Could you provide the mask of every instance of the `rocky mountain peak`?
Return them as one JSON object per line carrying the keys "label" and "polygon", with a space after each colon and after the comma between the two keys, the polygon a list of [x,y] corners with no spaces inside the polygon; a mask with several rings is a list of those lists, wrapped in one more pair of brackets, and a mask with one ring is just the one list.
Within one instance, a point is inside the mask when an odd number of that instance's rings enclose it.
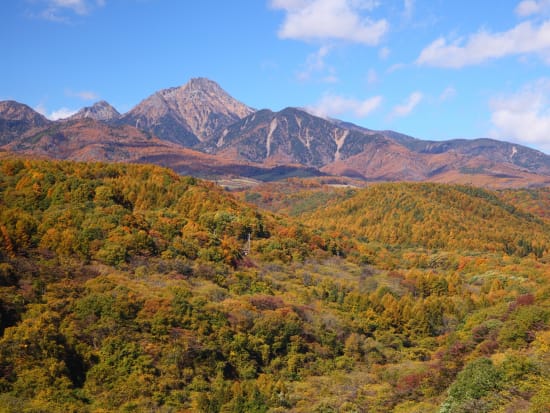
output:
{"label": "rocky mountain peak", "polygon": [[31,122],[35,126],[41,126],[49,122],[45,117],[28,106],[24,104],[14,101],[6,100],[8,101],[0,101],[0,119],[7,121],[22,121]]}
{"label": "rocky mountain peak", "polygon": [[218,83],[207,78],[199,77],[197,78],[192,78],[184,85],[182,87],[189,91],[205,91],[218,93],[222,94],[225,93]]}
{"label": "rocky mountain peak", "polygon": [[90,118],[99,121],[105,122],[114,120],[120,118],[120,113],[112,106],[107,102],[103,100],[95,103],[92,106],[83,108],[78,112],[69,118],[72,119],[81,119]]}
{"label": "rocky mountain peak", "polygon": [[163,139],[179,143],[185,146],[191,146],[211,140],[224,128],[252,113],[252,109],[232,97],[215,82],[205,78],[194,78],[181,87],[175,87],[161,90],[148,97],[124,116],[122,121],[129,124],[148,131]]}
{"label": "rocky mountain peak", "polygon": [[48,125],[50,121],[42,115],[26,105],[13,101],[0,101],[0,145],[8,143],[20,136],[25,131],[31,129]]}
{"label": "rocky mountain peak", "polygon": [[186,118],[202,106],[207,108],[206,112],[228,116],[235,120],[243,118],[254,112],[251,108],[235,99],[231,96],[215,82],[206,78],[192,78],[189,82],[179,88],[173,89],[163,97],[167,98],[172,98],[178,106],[179,112],[182,116]]}

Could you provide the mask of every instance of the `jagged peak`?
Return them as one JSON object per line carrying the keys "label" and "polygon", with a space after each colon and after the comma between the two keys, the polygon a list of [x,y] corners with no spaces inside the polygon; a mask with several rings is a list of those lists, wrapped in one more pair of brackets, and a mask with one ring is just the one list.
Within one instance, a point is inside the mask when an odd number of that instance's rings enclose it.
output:
{"label": "jagged peak", "polygon": [[297,114],[302,114],[312,116],[319,118],[320,117],[316,115],[311,113],[303,108],[288,106],[290,107],[286,107],[278,112],[278,113],[283,114],[290,114],[294,115]]}
{"label": "jagged peak", "polygon": [[14,100],[2,100],[4,101],[0,101],[0,109],[2,110],[6,110],[9,108],[16,108],[24,110],[34,111],[32,108],[25,104],[18,102]]}
{"label": "jagged peak", "polygon": [[96,102],[91,106],[94,107],[110,107],[114,109],[114,107],[108,103],[108,102],[104,100],[101,100]]}
{"label": "jagged peak", "polygon": [[85,107],[80,110],[75,114],[68,119],[82,119],[89,118],[100,121],[108,121],[119,118],[120,114],[114,107],[104,100],[99,100],[101,101],[96,102],[91,106]]}
{"label": "jagged peak", "polygon": [[36,119],[37,122],[41,122],[43,123],[48,122],[48,119],[43,115],[27,105],[13,100],[6,100],[4,101],[0,101],[0,116],[3,118],[13,120],[18,120],[27,119],[31,117]]}
{"label": "jagged peak", "polygon": [[29,107],[25,104],[21,103],[14,100],[2,100],[0,101],[0,105],[1,107],[12,106],[16,106]]}
{"label": "jagged peak", "polygon": [[210,90],[214,89],[219,90],[223,90],[218,83],[214,81],[207,78],[201,77],[191,78],[183,87],[189,90]]}
{"label": "jagged peak", "polygon": [[[122,118],[123,123],[129,121],[131,125],[138,124],[135,118],[140,118],[139,126],[149,129],[163,139],[179,141],[177,135],[193,135],[199,141],[205,141],[211,139],[217,133],[237,120],[245,117],[254,112],[254,110],[231,96],[215,82],[203,77],[191,78],[186,84],[179,87],[170,87],[156,92],[136,106]],[[166,122],[168,118],[171,123],[170,130],[159,129],[155,126]]]}

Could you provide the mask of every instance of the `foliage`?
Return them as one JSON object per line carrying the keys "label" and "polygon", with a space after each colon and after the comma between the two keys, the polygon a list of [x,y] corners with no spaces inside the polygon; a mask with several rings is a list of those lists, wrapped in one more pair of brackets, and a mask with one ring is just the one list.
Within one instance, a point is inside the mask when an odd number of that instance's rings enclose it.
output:
{"label": "foliage", "polygon": [[[297,218],[265,212],[238,200],[214,185],[151,166],[35,161],[13,159],[0,161],[0,412],[103,412],[118,411],[269,412],[353,411],[386,412],[548,411],[550,403],[550,295],[546,224],[488,191],[465,187],[419,184],[378,185],[362,190],[338,189],[323,195],[323,185],[310,183],[311,199],[292,194],[287,204]],[[323,217],[317,209],[321,203],[330,204]],[[249,233],[251,237],[251,250],[243,254]]]}
{"label": "foliage", "polygon": [[505,202],[523,210],[531,213],[536,216],[549,220],[550,218],[550,188],[546,187],[534,189],[510,189],[497,192],[497,196]]}
{"label": "foliage", "polygon": [[440,409],[440,413],[465,412],[487,412],[493,409],[485,400],[485,396],[489,393],[494,392],[499,390],[502,378],[500,372],[495,367],[490,359],[481,358],[468,363],[462,371],[457,376],[456,380],[450,387],[448,392],[449,396]]}
{"label": "foliage", "polygon": [[347,200],[330,202],[328,207],[318,209],[305,217],[310,224],[329,230],[336,230],[344,232],[364,240],[381,242],[390,246],[403,246],[450,250],[491,252],[496,251],[512,255],[526,256],[532,254],[539,258],[548,253],[550,242],[550,227],[542,221],[503,202],[491,192],[474,187],[433,184],[392,184],[376,184],[358,192]]}

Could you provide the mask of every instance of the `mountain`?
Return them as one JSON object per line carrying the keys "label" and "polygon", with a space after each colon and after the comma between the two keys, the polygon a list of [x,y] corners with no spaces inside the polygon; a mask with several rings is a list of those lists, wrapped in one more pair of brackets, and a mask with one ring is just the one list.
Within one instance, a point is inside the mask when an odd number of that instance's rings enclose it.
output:
{"label": "mountain", "polygon": [[158,165],[167,166],[179,172],[202,176],[215,171],[220,164],[215,157],[195,151],[184,148],[177,144],[159,139],[128,125],[110,125],[88,118],[83,119],[71,119],[58,122],[52,122],[43,128],[33,128],[1,149],[8,151],[34,157],[61,159],[81,161],[98,161],[144,163],[154,163]]}
{"label": "mountain", "polygon": [[92,159],[108,161],[151,162],[185,173],[216,179],[232,176],[268,180],[297,176],[337,175],[369,181],[426,181],[467,184],[496,188],[539,186],[550,185],[550,155],[516,144],[488,139],[433,141],[422,140],[393,131],[375,131],[335,119],[324,119],[297,108],[289,107],[278,112],[265,109],[256,111],[233,98],[216,83],[205,78],[194,78],[183,86],[158,91],[122,116],[104,100],[84,109],[68,120],[51,122],[25,105],[14,102],[2,102],[0,108],[0,149],[62,159]]}
{"label": "mountain", "polygon": [[393,139],[416,153],[431,154],[437,154],[453,152],[472,158],[482,156],[493,162],[506,162],[528,170],[536,170],[550,175],[550,157],[541,152],[517,144],[484,138],[478,139],[456,139],[444,141],[434,141],[417,139],[391,131],[383,132]]}
{"label": "mountain", "polygon": [[475,139],[457,139],[442,141],[423,140],[390,130],[376,131],[338,120],[330,120],[340,127],[365,134],[383,136],[384,140],[377,139],[375,145],[369,144],[362,151],[351,153],[347,159],[324,166],[323,171],[339,175],[360,176],[384,180],[417,180],[459,183],[472,183],[473,175],[478,183],[484,177],[483,187],[491,181],[500,180],[506,187],[513,181],[532,181],[547,182],[546,178],[538,179],[534,175],[550,176],[550,156],[536,150],[517,144],[485,138]]}
{"label": "mountain", "polygon": [[120,118],[120,113],[112,106],[107,102],[102,100],[96,103],[89,107],[85,107],[69,118],[70,119],[84,119],[88,118],[93,119],[99,121],[108,122],[113,121]]}
{"label": "mountain", "polygon": [[381,136],[374,134],[367,134],[350,129],[341,127],[327,120],[317,117],[297,108],[287,108],[279,112],[273,112],[269,110],[262,110],[252,114],[230,126],[223,131],[217,141],[206,150],[227,157],[255,162],[274,164],[292,163],[315,167],[321,167],[361,151],[364,145],[376,139],[388,140]]}
{"label": "mountain", "polygon": [[144,151],[151,152],[160,147],[167,153],[174,150],[173,145],[150,136],[130,126],[112,126],[87,118],[48,123],[47,127],[29,130],[17,139],[6,145],[3,149],[22,154],[60,159],[110,161],[123,161],[130,162],[138,160]]}
{"label": "mountain", "polygon": [[542,185],[550,184],[550,157],[538,151],[514,144],[487,139],[446,141],[440,142],[424,141],[391,131],[374,131],[349,123],[321,118],[297,108],[287,108],[279,112],[263,110],[254,113],[223,130],[218,139],[198,148],[225,158],[264,164],[296,164],[319,168],[323,173],[376,181],[427,181],[477,184],[495,187]]}
{"label": "mountain", "polygon": [[13,101],[0,101],[0,145],[6,144],[15,139],[23,133],[31,129],[46,126],[51,122],[43,116],[26,105]]}
{"label": "mountain", "polygon": [[323,175],[316,169],[306,168],[299,165],[279,167],[272,167],[259,164],[253,165],[185,148],[178,144],[160,139],[129,125],[113,125],[88,118],[83,119],[71,119],[55,122],[48,122],[45,127],[28,129],[9,143],[0,147],[0,151],[7,151],[3,158],[12,153],[34,157],[81,161],[125,162],[138,163],[150,163],[171,168],[181,174],[213,179],[221,177],[241,176],[270,181],[295,176],[305,177]]}
{"label": "mountain", "polygon": [[149,132],[165,140],[178,143],[187,147],[193,147],[201,142],[210,141],[219,131],[253,112],[253,110],[230,96],[216,82],[203,78],[195,78],[180,87],[165,89],[155,93],[140,103],[120,119],[120,123],[128,124]]}
{"label": "mountain", "polygon": [[477,153],[468,153],[467,148],[463,146],[438,153],[425,153],[412,151],[392,140],[386,141],[379,140],[365,146],[363,151],[344,160],[333,162],[320,169],[327,174],[345,176],[367,180],[384,181],[428,181],[444,183],[457,183],[496,188],[535,186],[550,185],[550,175],[545,164],[549,157],[537,151],[517,145],[510,146],[517,151],[524,153],[523,159],[540,160],[530,167],[519,164],[518,160],[507,158],[505,150],[507,143],[497,143],[493,150],[481,151]]}

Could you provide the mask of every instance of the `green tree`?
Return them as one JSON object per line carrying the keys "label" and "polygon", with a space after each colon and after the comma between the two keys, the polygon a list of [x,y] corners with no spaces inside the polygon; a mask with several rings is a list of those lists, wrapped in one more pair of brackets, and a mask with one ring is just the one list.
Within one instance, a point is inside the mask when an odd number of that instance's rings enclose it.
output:
{"label": "green tree", "polygon": [[490,402],[486,400],[486,396],[494,392],[498,392],[501,387],[502,376],[499,370],[495,367],[490,359],[484,358],[479,358],[467,364],[462,371],[458,374],[456,379],[449,389],[447,398],[440,408],[440,413],[481,413],[491,411],[493,407]]}

